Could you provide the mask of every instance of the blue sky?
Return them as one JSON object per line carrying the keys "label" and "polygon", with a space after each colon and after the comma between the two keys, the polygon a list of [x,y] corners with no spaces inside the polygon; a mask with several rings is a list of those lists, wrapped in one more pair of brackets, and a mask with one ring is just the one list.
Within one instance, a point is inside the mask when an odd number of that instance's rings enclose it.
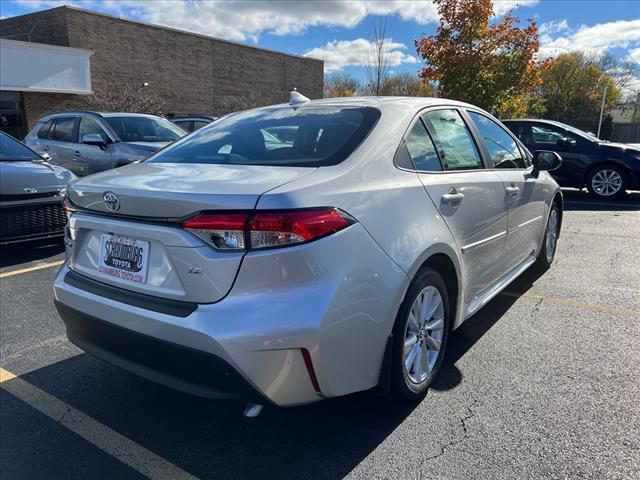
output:
{"label": "blue sky", "polygon": [[[437,26],[437,14],[431,1],[291,1],[135,0],[0,0],[0,16],[7,17],[67,4],[133,19],[201,33],[234,41],[301,55],[319,57],[325,60],[325,72],[347,72],[364,80],[363,62],[369,53],[369,42],[374,26],[382,15],[386,18],[393,71],[418,72],[422,64],[415,51],[414,42],[423,33],[432,34]],[[533,18],[540,26],[541,56],[545,57],[576,49],[598,53],[609,52],[620,58],[640,64],[640,0],[494,0],[494,9],[501,14],[511,9],[522,20]]]}

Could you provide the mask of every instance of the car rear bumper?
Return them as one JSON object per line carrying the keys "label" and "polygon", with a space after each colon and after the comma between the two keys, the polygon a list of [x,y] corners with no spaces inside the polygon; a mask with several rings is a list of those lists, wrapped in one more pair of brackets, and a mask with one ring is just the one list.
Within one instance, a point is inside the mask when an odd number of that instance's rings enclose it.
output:
{"label": "car rear bumper", "polygon": [[215,355],[165,341],[118,326],[111,322],[104,321],[55,301],[55,305],[64,322],[69,340],[83,350],[101,359],[153,381],[187,393],[203,397],[215,398],[238,397],[264,402],[266,398],[254,388],[227,362]]}
{"label": "car rear bumper", "polygon": [[210,304],[194,304],[171,301],[106,285],[73,272],[64,264],[54,279],[54,297],[71,341],[86,351],[146,378],[195,395],[219,398],[231,397],[264,399],[280,406],[304,404],[377,386],[386,345],[408,279],[362,228],[357,224],[330,237],[308,244],[275,251],[254,252],[246,255],[233,287],[223,300]]}

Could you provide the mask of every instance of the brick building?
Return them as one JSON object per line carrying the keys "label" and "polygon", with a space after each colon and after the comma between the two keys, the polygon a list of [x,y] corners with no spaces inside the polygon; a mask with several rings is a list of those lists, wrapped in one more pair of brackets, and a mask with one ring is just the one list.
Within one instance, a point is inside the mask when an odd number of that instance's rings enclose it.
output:
{"label": "brick building", "polygon": [[[288,101],[289,91],[295,87],[310,98],[321,98],[323,91],[323,61],[248,46],[206,36],[128,20],[67,6],[63,6],[25,15],[0,20],[0,38],[5,39],[2,47],[20,48],[20,42],[58,46],[58,51],[46,55],[61,55],[86,57],[86,73],[78,69],[76,78],[67,81],[83,83],[82,75],[88,75],[88,85],[67,89],[67,84],[60,81],[61,71],[54,71],[51,78],[15,82],[15,77],[33,77],[21,70],[25,61],[17,57],[17,67],[7,67],[4,59],[0,86],[0,114],[4,114],[5,128],[8,120],[13,131],[30,129],[41,116],[51,111],[80,108],[90,103],[91,95],[97,96],[104,92],[116,92],[124,87],[148,89],[164,101],[166,111],[178,114],[203,114],[216,116],[233,110]],[[11,72],[12,80],[7,80],[5,72]]]}

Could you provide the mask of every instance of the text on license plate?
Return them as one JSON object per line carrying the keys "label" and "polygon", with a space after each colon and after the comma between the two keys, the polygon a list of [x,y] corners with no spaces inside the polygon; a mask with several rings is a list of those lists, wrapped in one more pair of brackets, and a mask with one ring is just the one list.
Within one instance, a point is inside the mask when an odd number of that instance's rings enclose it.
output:
{"label": "text on license plate", "polygon": [[111,234],[102,234],[101,239],[101,249],[99,265],[99,272],[123,280],[135,283],[145,283],[148,259],[149,255],[149,242],[135,239],[124,236]]}

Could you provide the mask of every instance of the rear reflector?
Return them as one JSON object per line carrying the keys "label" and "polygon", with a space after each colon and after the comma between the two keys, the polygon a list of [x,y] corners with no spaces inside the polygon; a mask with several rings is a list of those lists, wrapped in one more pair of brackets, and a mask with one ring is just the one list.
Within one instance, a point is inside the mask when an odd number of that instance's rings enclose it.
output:
{"label": "rear reflector", "polygon": [[200,214],[184,222],[183,227],[187,229],[214,247],[221,250],[244,250],[280,247],[309,242],[342,230],[355,222],[352,218],[335,208],[322,208],[318,209],[296,210],[273,212],[207,213]]}
{"label": "rear reflector", "polygon": [[183,227],[187,229],[206,242],[217,249],[224,250],[244,250],[246,246],[245,239],[245,228],[248,218],[248,213],[204,213],[196,216],[184,222]]}

